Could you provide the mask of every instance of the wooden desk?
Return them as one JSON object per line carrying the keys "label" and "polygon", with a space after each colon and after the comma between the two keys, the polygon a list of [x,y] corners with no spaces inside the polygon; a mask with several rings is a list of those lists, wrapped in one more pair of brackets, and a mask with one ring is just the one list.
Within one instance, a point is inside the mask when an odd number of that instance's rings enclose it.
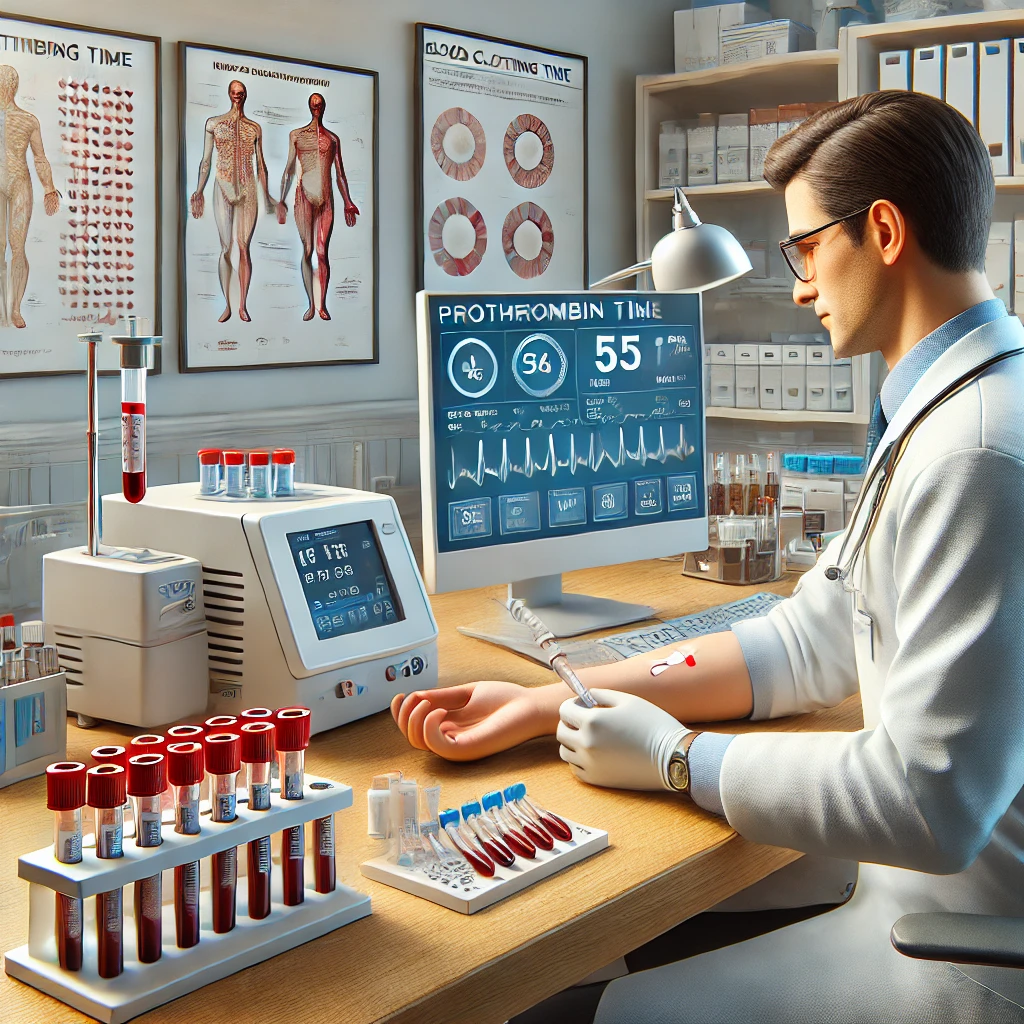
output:
{"label": "wooden desk", "polygon": [[[314,737],[305,762],[309,771],[350,783],[357,793],[353,809],[339,815],[338,879],[373,896],[372,916],[139,1017],[146,1022],[250,1022],[315,1021],[330,1024],[394,1021],[404,1024],[499,1023],[797,858],[792,851],[747,843],[723,821],[670,794],[643,794],[591,788],[577,781],[558,758],[554,737],[540,739],[482,762],[456,765],[409,747],[387,713]],[[455,806],[490,789],[524,779],[540,804],[610,832],[611,848],[520,894],[468,918],[362,877],[357,865],[369,855],[364,796],[374,774],[397,767],[422,783],[434,778],[443,784],[442,806]],[[45,781],[39,777],[0,792],[0,951],[27,941],[28,885],[17,878],[16,856],[52,842],[52,819],[45,807]],[[568,575],[566,589],[655,604],[660,617],[670,618],[738,598],[756,588],[724,587],[680,577],[678,563],[655,561]],[[459,635],[454,626],[478,620],[484,598],[501,595],[499,587],[436,597],[442,686],[490,676],[534,685],[551,681],[549,671],[520,657]],[[89,1018],[1,974],[0,1005],[4,1022],[85,1021]],[[861,727],[859,704],[850,700],[837,709],[756,727],[786,730],[851,730]],[[68,724],[68,757],[84,760],[95,745],[123,742],[134,730],[115,726],[83,731]],[[788,594],[796,580],[785,578],[769,588]],[[727,729],[749,731],[750,723],[733,723]]]}

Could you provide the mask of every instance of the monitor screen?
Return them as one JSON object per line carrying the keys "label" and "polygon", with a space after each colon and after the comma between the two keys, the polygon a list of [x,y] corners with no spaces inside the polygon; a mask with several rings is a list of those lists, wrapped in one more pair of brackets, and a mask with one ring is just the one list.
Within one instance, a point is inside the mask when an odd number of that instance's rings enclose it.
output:
{"label": "monitor screen", "polygon": [[287,533],[286,538],[318,639],[324,640],[373,628],[404,620],[404,615],[382,557],[371,523],[366,521],[349,523],[310,531]]}
{"label": "monitor screen", "polygon": [[586,292],[519,295],[429,295],[428,309],[432,381],[437,551],[453,552],[651,524],[704,518],[706,510],[703,458],[703,398],[699,296]]}

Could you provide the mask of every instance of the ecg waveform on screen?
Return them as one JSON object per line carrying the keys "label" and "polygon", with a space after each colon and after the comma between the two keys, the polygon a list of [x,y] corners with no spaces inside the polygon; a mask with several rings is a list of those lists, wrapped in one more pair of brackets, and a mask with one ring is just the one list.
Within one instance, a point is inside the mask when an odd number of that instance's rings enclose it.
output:
{"label": "ecg waveform on screen", "polygon": [[[489,459],[483,438],[478,440],[475,452],[457,452],[455,443],[450,446],[451,462],[448,474],[449,489],[454,490],[460,481],[467,478],[480,487],[488,475],[504,482],[514,475],[530,478],[545,473],[554,478],[564,469],[574,476],[580,471],[599,471],[606,461],[611,467],[620,469],[634,463],[641,468],[651,461],[665,465],[671,458],[681,462],[694,452],[694,447],[686,441],[684,426],[680,424],[673,428],[664,425],[640,427],[632,447],[626,437],[626,428],[619,427],[609,448],[599,432],[593,432],[580,444],[574,431],[559,439],[552,433],[538,439],[524,434],[518,451],[510,454],[510,438],[501,439],[500,456],[495,451]],[[657,429],[657,443],[652,447],[646,434]],[[678,430],[678,438],[671,436],[666,440],[666,428],[672,436]],[[493,441],[488,447],[496,447]]]}

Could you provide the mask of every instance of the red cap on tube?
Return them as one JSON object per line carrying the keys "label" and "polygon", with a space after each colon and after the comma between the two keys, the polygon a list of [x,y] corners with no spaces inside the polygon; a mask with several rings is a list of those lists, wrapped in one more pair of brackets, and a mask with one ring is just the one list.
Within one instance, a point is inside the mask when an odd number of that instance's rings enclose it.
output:
{"label": "red cap on tube", "polygon": [[13,627],[15,624],[15,619],[13,614],[6,614],[0,615],[0,628],[7,627]]}
{"label": "red cap on tube", "polygon": [[198,451],[198,458],[201,465],[217,465],[221,462],[222,452],[220,449],[203,449]]}
{"label": "red cap on tube", "polygon": [[127,791],[130,796],[160,796],[167,787],[165,775],[166,759],[162,753],[144,753],[130,757],[128,763],[128,778]]}
{"label": "red cap on tube", "polygon": [[272,720],[274,716],[274,710],[267,708],[252,708],[241,711],[238,716],[239,720],[243,722],[251,721]]}
{"label": "red cap on tube", "polygon": [[166,753],[167,761],[167,778],[170,786],[185,786],[198,784],[203,779],[203,768],[204,762],[202,745],[197,742],[183,742],[168,745]]}
{"label": "red cap on tube", "polygon": [[126,788],[127,774],[124,766],[111,763],[103,763],[87,770],[87,804],[94,808],[115,808],[123,805],[127,798]]}
{"label": "red cap on tube", "polygon": [[207,735],[205,742],[205,759],[207,772],[213,775],[223,775],[238,772],[240,768],[240,739],[237,733],[218,732]]}
{"label": "red cap on tube", "polygon": [[272,461],[276,464],[294,464],[296,459],[294,450],[288,449],[277,449],[273,452]]}
{"label": "red cap on tube", "polygon": [[86,765],[80,762],[58,762],[48,766],[46,770],[47,796],[47,806],[49,810],[60,811],[75,810],[85,805],[86,789]]}
{"label": "red cap on tube", "polygon": [[249,462],[250,466],[265,466],[269,465],[270,459],[269,453],[262,451],[249,452]]}
{"label": "red cap on tube", "polygon": [[204,734],[207,736],[212,733],[234,731],[237,724],[237,717],[228,715],[218,715],[207,719],[204,724]]}
{"label": "red cap on tube", "polygon": [[164,753],[167,743],[166,737],[159,734],[143,734],[130,739],[128,747],[128,753],[129,757],[146,753]]}
{"label": "red cap on tube", "polygon": [[256,721],[243,724],[241,728],[241,760],[246,763],[263,763],[272,761],[275,754],[275,738],[276,728],[274,723],[270,721]]}
{"label": "red cap on tube", "polygon": [[245,460],[244,454],[242,451],[230,450],[223,451],[223,460],[225,465],[243,465]]}
{"label": "red cap on tube", "polygon": [[288,707],[279,709],[275,712],[276,738],[276,746],[278,751],[298,751],[306,749],[309,745],[310,733],[310,709],[302,707]]}
{"label": "red cap on tube", "polygon": [[127,760],[127,752],[125,747],[117,745],[105,745],[93,749],[90,755],[96,764],[116,764],[126,768]]}
{"label": "red cap on tube", "polygon": [[189,724],[187,725],[179,725],[173,726],[165,730],[165,734],[167,743],[175,743],[193,741],[197,741],[201,739],[205,732],[204,727],[196,725]]}

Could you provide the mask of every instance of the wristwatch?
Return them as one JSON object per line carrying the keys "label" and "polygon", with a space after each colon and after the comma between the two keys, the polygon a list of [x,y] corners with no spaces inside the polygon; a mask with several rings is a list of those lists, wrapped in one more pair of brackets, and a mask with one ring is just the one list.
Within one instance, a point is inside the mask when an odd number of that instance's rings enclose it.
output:
{"label": "wristwatch", "polygon": [[670,786],[674,791],[689,795],[691,782],[688,760],[688,752],[691,744],[700,733],[695,731],[689,731],[684,736],[671,755],[668,767],[668,780]]}

